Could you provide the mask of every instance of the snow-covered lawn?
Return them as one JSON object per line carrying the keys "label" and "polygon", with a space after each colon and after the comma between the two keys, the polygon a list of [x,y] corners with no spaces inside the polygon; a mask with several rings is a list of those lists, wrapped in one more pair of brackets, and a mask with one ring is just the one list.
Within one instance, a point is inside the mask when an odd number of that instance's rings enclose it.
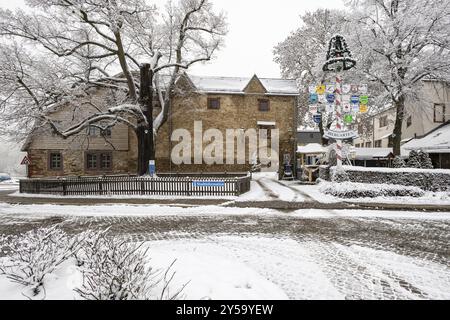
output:
{"label": "snow-covered lawn", "polygon": [[[221,299],[228,300],[251,299],[358,299],[450,299],[450,272],[447,266],[389,252],[355,245],[351,246],[344,246],[340,244],[310,241],[300,242],[289,239],[254,236],[241,237],[217,235],[206,239],[188,240],[172,240],[148,242],[149,249],[149,263],[154,267],[164,269],[176,258],[174,269],[176,276],[171,286],[175,289],[189,282],[184,291],[185,299]],[[59,267],[57,271],[45,278],[46,299],[77,299],[80,297],[72,290],[80,284],[81,278],[74,261],[68,261]],[[24,288],[11,282],[4,277],[0,277],[0,299],[26,299],[22,294]],[[328,252],[336,252],[331,257]],[[360,270],[356,274],[354,268]]]}

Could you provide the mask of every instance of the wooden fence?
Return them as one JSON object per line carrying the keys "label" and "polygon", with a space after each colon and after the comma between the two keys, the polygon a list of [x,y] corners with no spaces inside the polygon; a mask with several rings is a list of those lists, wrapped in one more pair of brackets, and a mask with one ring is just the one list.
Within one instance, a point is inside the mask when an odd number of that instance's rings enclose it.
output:
{"label": "wooden fence", "polygon": [[232,176],[227,174],[213,176],[211,173],[206,176],[170,176],[168,173],[167,176],[159,176],[155,178],[128,176],[77,177],[73,177],[46,179],[30,179],[20,180],[20,192],[34,194],[46,194],[67,196],[102,195],[149,195],[172,196],[237,196],[249,191],[250,187],[251,175]]}

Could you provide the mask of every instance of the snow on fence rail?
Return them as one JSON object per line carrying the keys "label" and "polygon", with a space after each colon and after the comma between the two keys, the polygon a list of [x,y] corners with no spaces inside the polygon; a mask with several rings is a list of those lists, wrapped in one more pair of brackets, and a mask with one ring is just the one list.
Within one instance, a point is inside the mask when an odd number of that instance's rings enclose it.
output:
{"label": "snow on fence rail", "polygon": [[171,196],[237,196],[249,191],[251,175],[239,176],[232,176],[223,173],[222,177],[218,176],[159,176],[155,178],[143,177],[121,176],[85,177],[50,179],[30,179],[20,180],[20,192],[34,194],[46,194],[67,196],[88,195],[148,195]]}

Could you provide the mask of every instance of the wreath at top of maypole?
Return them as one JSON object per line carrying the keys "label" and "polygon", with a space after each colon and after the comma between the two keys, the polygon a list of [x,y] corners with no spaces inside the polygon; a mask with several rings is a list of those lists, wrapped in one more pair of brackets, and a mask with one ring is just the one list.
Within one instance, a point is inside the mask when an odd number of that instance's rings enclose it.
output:
{"label": "wreath at top of maypole", "polygon": [[334,35],[331,39],[329,43],[329,47],[327,52],[326,61],[323,67],[323,72],[336,72],[347,71],[351,69],[356,66],[356,60],[352,58],[352,55],[343,36],[339,35]]}

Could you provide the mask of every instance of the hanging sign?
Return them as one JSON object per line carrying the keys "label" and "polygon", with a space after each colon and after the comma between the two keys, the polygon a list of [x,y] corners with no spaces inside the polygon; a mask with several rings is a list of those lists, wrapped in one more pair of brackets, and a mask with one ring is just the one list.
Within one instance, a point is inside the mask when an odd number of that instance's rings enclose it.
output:
{"label": "hanging sign", "polygon": [[311,94],[315,94],[316,92],[316,86],[314,85],[310,85],[309,88],[309,93]]}
{"label": "hanging sign", "polygon": [[309,112],[313,114],[317,113],[318,111],[318,106],[316,105],[313,105],[309,106]]}
{"label": "hanging sign", "polygon": [[320,85],[316,87],[316,93],[320,95],[323,95],[324,94],[326,90],[326,86],[324,85]]}
{"label": "hanging sign", "polygon": [[351,96],[351,100],[350,98],[351,103],[355,104],[359,104],[360,100],[359,96],[355,95]]}
{"label": "hanging sign", "polygon": [[311,95],[310,93],[310,99],[309,99],[311,104],[315,104],[318,103],[318,95],[316,93],[312,93]]}
{"label": "hanging sign", "polygon": [[368,106],[363,104],[361,104],[360,107],[359,112],[362,113],[367,113],[368,111]]}
{"label": "hanging sign", "polygon": [[343,107],[343,112],[346,112],[347,113],[352,111],[351,104],[348,102],[344,102]]}
{"label": "hanging sign", "polygon": [[362,95],[364,96],[360,96],[360,103],[364,105],[367,105],[369,100],[369,97],[366,95]]}
{"label": "hanging sign", "polygon": [[333,94],[327,94],[326,98],[328,103],[334,103],[335,99],[335,95]]}
{"label": "hanging sign", "polygon": [[347,84],[343,84],[342,87],[342,91],[345,95],[346,94],[350,93],[351,89],[351,85]]}
{"label": "hanging sign", "polygon": [[313,119],[315,123],[320,124],[322,120],[322,115],[320,114],[314,114],[313,117]]}
{"label": "hanging sign", "polygon": [[330,94],[334,93],[336,89],[336,86],[333,84],[329,84],[331,85],[327,85],[326,88],[326,92]]}
{"label": "hanging sign", "polygon": [[21,162],[21,165],[31,165],[31,161],[28,156],[25,156]]}
{"label": "hanging sign", "polygon": [[349,124],[353,123],[353,116],[350,114],[345,114],[344,117],[344,122],[348,124]]}
{"label": "hanging sign", "polygon": [[351,89],[350,91],[355,94],[358,93],[359,90],[358,85],[353,84],[351,85]]}
{"label": "hanging sign", "polygon": [[324,137],[330,139],[340,140],[355,139],[358,137],[358,133],[357,132],[353,130],[347,131],[341,131],[329,130],[325,132]]}
{"label": "hanging sign", "polygon": [[359,89],[360,93],[366,95],[368,92],[368,86],[367,84],[363,84],[359,86]]}

